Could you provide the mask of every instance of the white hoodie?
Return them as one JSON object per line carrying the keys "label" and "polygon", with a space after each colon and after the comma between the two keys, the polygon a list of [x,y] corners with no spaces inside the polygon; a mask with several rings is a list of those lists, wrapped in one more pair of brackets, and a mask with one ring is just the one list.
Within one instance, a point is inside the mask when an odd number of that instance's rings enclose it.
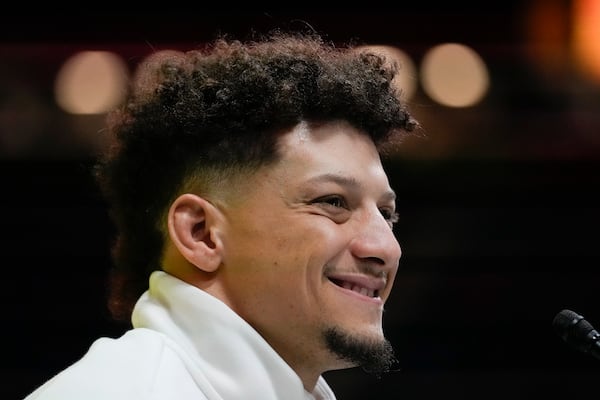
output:
{"label": "white hoodie", "polygon": [[189,400],[335,400],[334,394],[324,379],[320,377],[313,393],[307,392],[298,376],[253,328],[221,301],[199,289],[161,271],[155,271],[150,278],[149,290],[141,296],[134,309],[132,320],[134,328],[118,338],[101,338],[95,341],[83,357],[30,394],[24,400],[159,400],[170,399]]}

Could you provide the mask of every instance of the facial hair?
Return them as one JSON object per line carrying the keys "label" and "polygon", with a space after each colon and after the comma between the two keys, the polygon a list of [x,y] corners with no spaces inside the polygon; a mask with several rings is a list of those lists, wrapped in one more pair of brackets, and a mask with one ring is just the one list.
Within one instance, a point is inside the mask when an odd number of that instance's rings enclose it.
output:
{"label": "facial hair", "polygon": [[329,328],[324,331],[324,336],[328,349],[338,357],[355,365],[362,368],[366,372],[379,378],[385,373],[390,372],[393,365],[398,362],[395,356],[393,348],[390,342],[386,338],[376,339],[372,339],[349,334],[337,328]]}

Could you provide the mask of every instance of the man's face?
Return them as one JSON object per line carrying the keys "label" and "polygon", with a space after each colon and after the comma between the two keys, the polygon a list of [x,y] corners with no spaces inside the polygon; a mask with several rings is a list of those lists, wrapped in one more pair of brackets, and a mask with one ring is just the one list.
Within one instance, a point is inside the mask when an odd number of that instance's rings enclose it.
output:
{"label": "man's face", "polygon": [[345,367],[352,365],[332,353],[324,338],[326,331],[333,329],[360,341],[371,342],[384,342],[382,327],[383,306],[390,293],[401,253],[400,247],[390,227],[395,211],[394,196],[376,150],[370,139],[345,123],[340,122],[313,127],[301,124],[280,139],[282,160],[261,170],[247,181],[238,199],[221,208],[227,220],[223,234],[224,257],[220,272],[222,289],[230,306],[254,327],[293,368],[313,368],[315,362],[325,370]]}

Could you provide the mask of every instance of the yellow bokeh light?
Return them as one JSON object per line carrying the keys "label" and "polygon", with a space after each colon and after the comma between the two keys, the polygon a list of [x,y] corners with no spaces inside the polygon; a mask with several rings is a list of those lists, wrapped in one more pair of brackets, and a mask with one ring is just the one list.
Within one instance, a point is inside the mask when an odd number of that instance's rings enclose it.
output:
{"label": "yellow bokeh light", "polygon": [[387,45],[366,45],[358,48],[357,50],[366,50],[383,56],[390,62],[396,62],[399,67],[399,72],[393,82],[406,100],[411,99],[416,91],[418,82],[417,72],[414,62],[408,54],[396,47]]}
{"label": "yellow bokeh light", "polygon": [[426,53],[422,61],[420,74],[423,88],[430,98],[443,105],[453,107],[467,107],[478,103],[485,95],[489,87],[489,75],[486,65],[476,52],[467,46],[456,43],[447,43],[435,46]]}
{"label": "yellow bokeh light", "polygon": [[84,51],[75,54],[64,63],[58,73],[55,82],[55,98],[59,106],[67,112],[74,114],[99,114],[104,113],[117,105],[123,100],[127,90],[128,68],[118,55],[105,51]]}

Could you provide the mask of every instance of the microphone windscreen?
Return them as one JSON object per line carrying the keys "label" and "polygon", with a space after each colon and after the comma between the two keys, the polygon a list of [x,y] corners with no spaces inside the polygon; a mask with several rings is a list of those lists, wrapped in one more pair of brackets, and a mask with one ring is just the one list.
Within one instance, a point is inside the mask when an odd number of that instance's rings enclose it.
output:
{"label": "microphone windscreen", "polygon": [[591,344],[591,340],[596,333],[592,325],[584,319],[584,317],[571,310],[566,309],[559,312],[555,317],[553,321],[553,325],[556,332],[565,342],[584,352],[588,350]]}
{"label": "microphone windscreen", "polygon": [[568,333],[569,330],[581,320],[584,318],[575,312],[567,309],[564,309],[555,315],[552,325],[556,331],[561,337]]}

